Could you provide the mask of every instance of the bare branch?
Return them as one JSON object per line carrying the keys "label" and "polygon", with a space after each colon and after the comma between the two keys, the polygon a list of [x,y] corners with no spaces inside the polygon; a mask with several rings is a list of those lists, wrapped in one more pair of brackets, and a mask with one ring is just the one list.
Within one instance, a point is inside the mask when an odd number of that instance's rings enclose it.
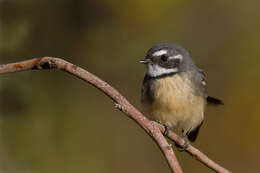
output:
{"label": "bare branch", "polygon": [[[229,171],[213,161],[200,151],[198,149],[191,145],[189,145],[189,146],[185,151],[191,155],[192,157],[196,159],[209,168],[216,172],[223,173],[230,173],[230,171]],[[169,131],[168,135],[167,137],[179,145],[182,146],[185,144],[185,141],[179,136],[174,133],[175,132]],[[164,132],[165,128],[165,127],[158,123],[156,123],[158,127],[161,131],[162,132]]]}
{"label": "bare branch", "polygon": [[[59,58],[47,57],[37,58],[16,63],[0,65],[0,74],[30,70],[58,69],[69,73],[87,82],[95,87],[100,90],[115,102],[117,108],[128,116],[132,119],[148,133],[156,143],[160,149],[163,153],[172,172],[177,173],[182,173],[182,170],[175,155],[171,146],[167,141],[162,134],[164,131],[164,127],[157,123],[155,123],[149,120],[141,113],[134,107],[116,90],[108,84],[89,72],[79,67],[64,60]],[[187,152],[205,165],[210,168],[216,172],[225,173],[229,173],[229,171],[217,164],[202,153],[194,147],[190,145],[187,150]],[[184,140],[173,132],[171,130],[168,134],[168,137],[176,143],[183,147],[184,144]]]}

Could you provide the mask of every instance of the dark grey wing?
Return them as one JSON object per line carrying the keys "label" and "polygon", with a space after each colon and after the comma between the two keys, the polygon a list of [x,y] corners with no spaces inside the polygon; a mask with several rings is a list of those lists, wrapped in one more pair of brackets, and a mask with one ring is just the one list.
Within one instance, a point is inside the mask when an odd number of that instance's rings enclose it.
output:
{"label": "dark grey wing", "polygon": [[201,79],[200,84],[203,89],[203,90],[205,93],[206,94],[207,94],[206,87],[205,73],[204,72],[202,69],[198,68],[199,70],[200,75],[201,73]]}
{"label": "dark grey wing", "polygon": [[192,71],[190,71],[190,74],[193,85],[194,83],[195,92],[194,90],[195,94],[196,95],[201,96],[205,98],[206,100],[207,96],[206,85],[205,79],[205,75],[203,71],[204,70],[202,70],[196,66],[194,65],[192,69]]}
{"label": "dark grey wing", "polygon": [[151,86],[153,82],[153,79],[152,79],[146,75],[144,78],[142,87],[141,92],[141,102],[144,103],[151,103],[153,101],[153,97],[151,91]]}
{"label": "dark grey wing", "polygon": [[[224,105],[222,101],[219,99],[206,95],[206,99],[208,104],[213,105]],[[205,93],[207,93],[206,91],[206,87],[205,74],[203,70],[198,68],[201,75],[201,84],[205,91]]]}

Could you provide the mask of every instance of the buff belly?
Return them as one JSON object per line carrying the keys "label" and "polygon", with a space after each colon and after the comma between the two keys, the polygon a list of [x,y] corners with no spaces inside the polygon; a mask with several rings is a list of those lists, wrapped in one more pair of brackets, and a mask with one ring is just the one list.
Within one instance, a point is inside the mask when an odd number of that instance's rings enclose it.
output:
{"label": "buff belly", "polygon": [[147,106],[149,113],[153,119],[161,122],[162,123],[175,130],[181,130],[184,134],[188,133],[193,130],[201,124],[204,118],[204,111],[206,103],[203,97],[195,94],[191,84],[189,80],[183,76],[178,75],[174,75],[174,76],[162,78],[155,81],[151,87],[151,93],[153,96],[153,102],[148,105]]}

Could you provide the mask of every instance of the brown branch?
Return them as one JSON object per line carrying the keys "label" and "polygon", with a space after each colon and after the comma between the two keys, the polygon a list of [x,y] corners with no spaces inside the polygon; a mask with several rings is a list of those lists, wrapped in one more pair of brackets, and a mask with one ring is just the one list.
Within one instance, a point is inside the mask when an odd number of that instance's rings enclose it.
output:
{"label": "brown branch", "polygon": [[[132,119],[148,133],[157,144],[160,149],[163,153],[172,172],[177,173],[182,173],[182,170],[174,153],[172,148],[162,134],[164,131],[164,127],[157,123],[155,123],[149,120],[141,113],[126,100],[120,93],[108,84],[89,72],[81,68],[62,59],[58,58],[46,57],[41,58],[36,58],[16,63],[0,65],[0,74],[30,70],[56,69],[62,70],[71,74],[89,83],[95,87],[100,90],[110,98],[116,103],[116,107],[127,115]],[[194,147],[190,145],[186,151],[191,155],[208,167],[216,172],[225,173],[229,173],[229,171],[217,164],[202,153]],[[168,137],[176,143],[183,147],[184,144],[184,140],[173,132],[171,130],[168,134]]]}
{"label": "brown branch", "polygon": [[[216,172],[221,173],[230,173],[230,171],[229,171],[215,162],[209,158],[204,154],[196,148],[194,146],[190,145],[189,145],[187,149],[185,151],[191,155],[192,157],[196,159],[209,168]],[[173,141],[177,144],[181,146],[183,146],[185,143],[185,141],[179,136],[174,133],[175,132],[169,131],[169,134],[168,132],[167,137]],[[165,129],[164,126],[160,125],[161,124],[156,123],[158,128],[159,128],[163,133]]]}

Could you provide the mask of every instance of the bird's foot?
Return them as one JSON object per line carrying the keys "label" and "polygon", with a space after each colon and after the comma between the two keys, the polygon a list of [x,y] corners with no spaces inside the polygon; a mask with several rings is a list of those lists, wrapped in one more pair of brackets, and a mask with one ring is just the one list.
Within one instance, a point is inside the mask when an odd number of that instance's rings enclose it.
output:
{"label": "bird's foot", "polygon": [[168,126],[166,125],[164,125],[165,131],[164,129],[163,135],[166,136],[167,136],[170,130]]}
{"label": "bird's foot", "polygon": [[189,146],[190,145],[187,137],[183,137],[184,141],[184,142],[183,146],[178,145],[180,144],[175,143],[175,145],[178,149],[179,153],[180,152],[186,151]]}
{"label": "bird's foot", "polygon": [[170,128],[165,124],[157,120],[156,121],[156,122],[163,126],[164,126],[165,129],[164,130],[163,135],[166,136],[167,136],[170,130]]}

